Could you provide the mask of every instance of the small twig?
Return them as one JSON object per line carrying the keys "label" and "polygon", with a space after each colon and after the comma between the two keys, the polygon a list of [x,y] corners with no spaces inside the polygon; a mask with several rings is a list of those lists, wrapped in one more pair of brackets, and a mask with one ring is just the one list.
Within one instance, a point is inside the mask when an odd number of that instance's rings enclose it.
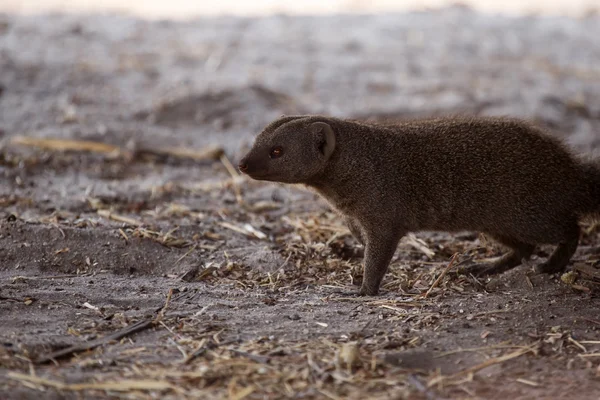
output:
{"label": "small twig", "polygon": [[218,224],[226,228],[242,234],[260,239],[266,239],[267,235],[255,228],[248,224],[246,224],[242,227],[239,227],[233,224],[226,222],[221,222]]}
{"label": "small twig", "polygon": [[10,278],[13,282],[17,280],[34,280],[57,279],[65,279],[70,278],[87,277],[91,275],[90,273],[86,273],[82,274],[73,274],[61,275],[39,276],[27,276],[21,275]]}
{"label": "small twig", "polygon": [[200,343],[193,352],[187,355],[181,362],[183,364],[188,364],[194,359],[203,354],[207,349],[206,344],[208,339],[204,338],[203,338]]}
{"label": "small twig", "polygon": [[239,350],[235,349],[231,349],[231,351],[241,356],[245,357],[254,361],[261,364],[268,364],[270,357],[266,356],[255,355]]}
{"label": "small twig", "polygon": [[170,288],[164,305],[160,310],[157,315],[153,322],[157,323],[160,322],[164,316],[164,314],[166,311],[170,303],[173,293],[173,288]]}
{"label": "small twig", "polygon": [[35,147],[47,150],[56,151],[76,151],[89,152],[110,155],[116,154],[126,155],[131,159],[140,157],[146,155],[150,155],[183,159],[190,159],[195,161],[214,160],[219,159],[224,153],[223,147],[217,146],[211,146],[201,149],[190,149],[186,147],[169,147],[159,148],[143,147],[134,149],[133,154],[131,150],[114,145],[101,142],[83,140],[79,140],[55,138],[40,138],[21,136],[16,136],[11,140],[11,144]]}
{"label": "small twig", "polygon": [[191,253],[197,248],[197,244],[194,244],[186,253],[176,260],[175,265],[176,265]]}
{"label": "small twig", "polygon": [[129,242],[129,238],[125,232],[120,228],[118,229],[120,230],[118,230],[121,235],[125,240],[127,242]]}
{"label": "small twig", "polygon": [[144,223],[140,221],[129,217],[116,214],[113,213],[108,210],[102,209],[98,210],[97,209],[97,214],[107,219],[119,222],[122,222],[129,225],[134,226],[140,226]]}
{"label": "small twig", "polygon": [[[167,342],[175,346],[180,352],[183,356],[185,359],[188,355],[184,348],[177,343],[173,338],[168,338]],[[165,324],[161,321],[160,324],[168,330],[172,335],[176,337],[177,335]]]}
{"label": "small twig", "polygon": [[292,255],[291,253],[290,253],[283,263],[281,265],[276,271],[279,271],[283,269],[288,263]]}
{"label": "small twig", "polygon": [[20,303],[24,301],[22,299],[10,297],[0,296],[0,301],[2,300],[6,300]]}
{"label": "small twig", "polygon": [[137,149],[136,153],[139,155],[143,155],[150,154],[148,155],[168,156],[181,159],[190,159],[195,161],[216,160],[222,156],[224,152],[223,148],[219,146],[212,146],[202,149],[192,149],[181,147],[151,148],[143,148]]}
{"label": "small twig", "polygon": [[87,351],[108,343],[136,333],[142,331],[155,325],[154,319],[145,319],[127,327],[110,335],[84,343],[75,345],[49,354],[49,355],[38,358],[35,362],[39,364],[59,359],[77,352]]}
{"label": "small twig", "polygon": [[114,153],[119,151],[119,147],[114,145],[99,142],[82,140],[74,140],[54,138],[40,138],[21,136],[17,136],[11,139],[11,144],[15,144],[20,145],[36,147],[47,150],[62,151],[83,151],[107,154]]}
{"label": "small twig", "polygon": [[515,381],[529,386],[535,387],[539,387],[540,385],[539,383],[529,380],[523,378],[519,378]]}
{"label": "small twig", "polygon": [[225,154],[221,154],[220,159],[220,160],[223,164],[227,170],[228,172],[234,180],[240,176],[240,175],[233,165],[230,161]]}
{"label": "small twig", "polygon": [[435,252],[428,247],[426,243],[422,240],[417,238],[414,234],[410,234],[406,236],[405,242],[412,247],[418,250],[424,254],[430,259],[435,256]]}
{"label": "small twig", "polygon": [[208,350],[214,349],[220,346],[235,343],[239,340],[235,339],[232,339],[219,343],[215,341],[208,343],[208,339],[203,338],[197,348],[185,358],[180,362],[183,364],[188,364],[194,359],[202,355]]}
{"label": "small twig", "polygon": [[527,283],[531,289],[534,289],[534,287],[533,283],[529,277],[530,276],[525,275],[525,278]]}
{"label": "small twig", "polygon": [[453,265],[456,258],[457,258],[459,254],[457,251],[452,257],[448,265],[442,272],[440,275],[434,282],[427,292],[425,293],[424,298],[427,298],[432,291],[433,291],[433,289],[437,287],[443,278],[447,273]]}
{"label": "small twig", "polygon": [[587,352],[587,349],[579,342],[574,339],[570,336],[568,337],[568,341],[572,343],[581,350],[585,353]]}
{"label": "small twig", "polygon": [[590,322],[594,323],[595,324],[600,325],[600,320],[596,320],[584,317],[580,317],[580,319]]}
{"label": "small twig", "polygon": [[526,348],[527,346],[510,345],[508,341],[506,341],[495,345],[482,347],[468,348],[452,350],[438,354],[433,358],[438,358],[456,354],[464,352],[479,352],[479,351],[496,349],[505,348],[509,349],[520,348]]}
{"label": "small twig", "polygon": [[232,185],[237,201],[239,205],[244,205],[244,203],[240,187],[238,183],[238,180],[240,176],[238,172],[224,153],[221,153],[220,159],[223,164],[232,178]]}
{"label": "small twig", "polygon": [[100,316],[105,317],[104,313],[102,312],[100,308],[91,304],[87,302],[85,302],[84,304],[83,302],[83,307],[85,307],[89,309],[94,311],[100,315]]}
{"label": "small twig", "polygon": [[137,380],[129,379],[111,382],[95,382],[70,384],[15,372],[8,372],[7,377],[18,381],[41,385],[54,388],[60,390],[72,391],[93,390],[118,391],[145,390],[159,390],[172,389],[173,387],[169,382],[156,380]]}

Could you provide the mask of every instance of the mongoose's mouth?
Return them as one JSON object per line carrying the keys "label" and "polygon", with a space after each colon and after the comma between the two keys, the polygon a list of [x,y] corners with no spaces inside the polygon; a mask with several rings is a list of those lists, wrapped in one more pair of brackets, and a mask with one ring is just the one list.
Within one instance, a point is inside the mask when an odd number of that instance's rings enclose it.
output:
{"label": "mongoose's mouth", "polygon": [[267,181],[271,179],[269,179],[269,174],[265,173],[261,173],[251,172],[250,173],[246,172],[246,176],[247,175],[253,179],[258,180],[263,180]]}

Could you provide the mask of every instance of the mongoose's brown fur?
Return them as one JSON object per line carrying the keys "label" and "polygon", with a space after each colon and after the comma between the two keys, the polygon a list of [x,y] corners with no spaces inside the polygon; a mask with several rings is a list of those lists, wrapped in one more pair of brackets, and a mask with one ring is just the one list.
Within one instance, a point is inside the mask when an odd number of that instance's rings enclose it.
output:
{"label": "mongoose's brown fur", "polygon": [[410,231],[433,230],[451,231],[466,230],[484,232],[512,250],[493,264],[472,266],[468,271],[477,275],[496,274],[515,267],[531,255],[536,244],[556,244],[557,248],[547,261],[537,266],[537,272],[550,273],[563,271],[577,248],[580,230],[578,220],[600,210],[600,168],[573,156],[560,141],[520,120],[497,118],[447,118],[409,121],[395,125],[383,126],[320,116],[294,116],[281,118],[271,123],[258,135],[252,148],[240,164],[240,169],[254,179],[291,183],[302,183],[315,189],[343,215],[351,232],[365,247],[365,271],[360,294],[375,295],[401,237]]}

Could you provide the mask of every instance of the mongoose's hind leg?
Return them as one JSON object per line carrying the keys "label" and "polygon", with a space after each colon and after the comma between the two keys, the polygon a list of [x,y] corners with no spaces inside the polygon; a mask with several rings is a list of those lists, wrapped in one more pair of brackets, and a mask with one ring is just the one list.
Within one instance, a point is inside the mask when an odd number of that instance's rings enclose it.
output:
{"label": "mongoose's hind leg", "polygon": [[507,236],[499,235],[490,235],[495,239],[502,244],[510,248],[512,250],[503,256],[498,260],[492,263],[486,264],[476,264],[462,269],[458,272],[465,274],[471,274],[475,276],[483,276],[500,274],[513,268],[521,264],[523,259],[528,259],[535,249],[535,245],[528,244]]}
{"label": "mongoose's hind leg", "polygon": [[535,268],[535,272],[540,273],[553,274],[551,273],[563,272],[566,268],[571,258],[577,249],[578,245],[580,230],[578,226],[571,229],[568,238],[559,244],[548,260],[543,263],[536,266]]}
{"label": "mongoose's hind leg", "polygon": [[378,293],[380,284],[386,272],[397,247],[399,241],[404,232],[398,232],[392,228],[382,225],[376,228],[365,231],[366,237],[364,262],[365,266],[363,279],[360,291],[360,295],[367,295],[372,296]]}

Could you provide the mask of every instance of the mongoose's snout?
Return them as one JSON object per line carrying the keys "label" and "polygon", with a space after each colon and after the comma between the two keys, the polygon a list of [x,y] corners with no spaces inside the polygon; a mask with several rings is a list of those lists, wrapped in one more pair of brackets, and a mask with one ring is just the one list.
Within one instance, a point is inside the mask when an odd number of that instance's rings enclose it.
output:
{"label": "mongoose's snout", "polygon": [[246,156],[241,159],[238,165],[238,167],[239,171],[245,174],[247,174],[251,176],[256,172],[256,162],[254,162],[250,158],[250,154],[247,154]]}
{"label": "mongoose's snout", "polygon": [[248,165],[246,160],[245,158],[241,160],[238,166],[238,169],[242,172],[246,172],[248,168]]}
{"label": "mongoose's snout", "polygon": [[251,177],[257,179],[261,177],[266,174],[267,170],[267,166],[263,160],[261,160],[259,156],[250,152],[239,161],[238,167],[239,171],[250,176]]}

